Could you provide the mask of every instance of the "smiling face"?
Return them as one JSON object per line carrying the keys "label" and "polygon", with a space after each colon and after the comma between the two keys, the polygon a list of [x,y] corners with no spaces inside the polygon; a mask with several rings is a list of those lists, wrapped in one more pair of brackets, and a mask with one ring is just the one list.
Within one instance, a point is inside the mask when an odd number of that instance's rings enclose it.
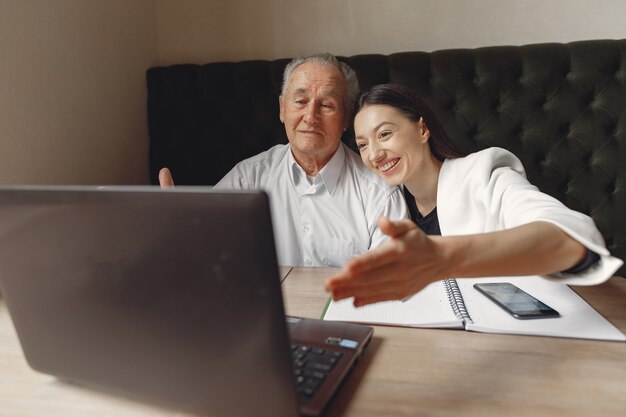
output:
{"label": "smiling face", "polygon": [[341,137],[347,126],[345,107],[344,101],[346,96],[347,87],[344,75],[338,68],[327,66],[318,63],[310,62],[301,65],[294,70],[288,81],[285,95],[280,97],[280,119],[284,124],[294,157],[301,166],[312,164],[321,169],[337,150]]}
{"label": "smiling face", "polygon": [[355,126],[356,142],[362,159],[365,165],[385,180],[389,185],[410,184],[417,183],[423,174],[430,171],[430,166],[434,162],[428,143],[430,133],[422,119],[417,122],[412,121],[394,107],[386,105],[367,105],[360,110],[355,119]]}

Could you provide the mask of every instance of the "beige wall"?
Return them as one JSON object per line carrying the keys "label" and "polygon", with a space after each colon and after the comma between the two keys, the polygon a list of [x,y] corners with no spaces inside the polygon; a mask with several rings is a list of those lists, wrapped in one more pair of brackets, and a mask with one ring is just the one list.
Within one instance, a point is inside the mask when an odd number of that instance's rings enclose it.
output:
{"label": "beige wall", "polygon": [[152,65],[191,62],[200,63],[223,60],[270,59],[324,51],[344,55],[496,45],[606,38],[626,38],[626,0],[356,0],[0,0],[0,184],[132,184],[148,182],[148,139],[146,113],[145,70]]}
{"label": "beige wall", "polygon": [[156,62],[155,0],[0,0],[0,184],[113,184],[146,183],[148,179],[145,70]]}
{"label": "beige wall", "polygon": [[626,1],[620,0],[332,0],[156,0],[158,28],[159,62],[164,65],[185,62],[200,63],[224,60],[269,59],[326,51],[341,55],[350,55],[366,53],[387,53],[416,50],[429,51],[448,48],[511,44],[516,45],[549,41],[566,42],[585,39],[626,38]]}

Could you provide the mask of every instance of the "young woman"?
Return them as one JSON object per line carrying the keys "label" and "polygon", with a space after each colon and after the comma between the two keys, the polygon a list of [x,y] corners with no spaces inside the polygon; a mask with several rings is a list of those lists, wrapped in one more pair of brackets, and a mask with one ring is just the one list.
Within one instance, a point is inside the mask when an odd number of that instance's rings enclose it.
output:
{"label": "young woman", "polygon": [[352,260],[336,275],[327,281],[326,288],[336,300],[353,297],[356,306],[387,300],[402,299],[416,293],[431,282],[452,277],[540,275],[574,285],[593,285],[607,280],[624,262],[611,256],[605,246],[601,235],[590,217],[569,209],[557,200],[541,192],[527,181],[522,164],[512,153],[500,148],[489,148],[465,157],[457,150],[428,106],[412,90],[398,85],[387,84],[376,86],[361,96],[355,121],[356,142],[364,164],[391,185],[402,185],[412,219],[394,223],[383,218],[379,223],[382,230],[391,237],[384,245]]}

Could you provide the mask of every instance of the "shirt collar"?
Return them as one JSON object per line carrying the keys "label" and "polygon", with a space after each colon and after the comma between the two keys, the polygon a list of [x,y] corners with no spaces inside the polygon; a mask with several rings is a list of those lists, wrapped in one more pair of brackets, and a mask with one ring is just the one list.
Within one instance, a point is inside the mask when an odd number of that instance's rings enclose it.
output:
{"label": "shirt collar", "polygon": [[305,174],[303,170],[297,163],[294,157],[290,147],[289,146],[288,157],[288,165],[289,169],[288,171],[293,185],[297,188],[300,182],[304,180],[304,176]]}
{"label": "shirt collar", "polygon": [[[323,182],[326,188],[331,195],[336,187],[338,182],[344,165],[345,151],[343,144],[340,143],[337,150],[316,177],[316,183]],[[306,182],[305,178],[306,174],[302,168],[297,163],[290,148],[288,158],[289,174],[293,184],[297,188],[303,181]]]}

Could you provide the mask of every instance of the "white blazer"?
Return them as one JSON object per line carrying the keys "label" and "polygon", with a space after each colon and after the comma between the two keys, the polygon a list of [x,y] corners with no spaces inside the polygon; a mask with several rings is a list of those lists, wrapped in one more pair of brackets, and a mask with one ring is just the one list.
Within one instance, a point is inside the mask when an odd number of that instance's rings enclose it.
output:
{"label": "white blazer", "polygon": [[555,225],[601,257],[597,264],[578,274],[554,273],[543,277],[572,285],[594,285],[607,281],[624,262],[619,259],[611,256],[605,245],[603,238],[590,217],[570,209],[554,198],[540,191],[528,181],[522,164],[515,155],[504,149],[494,147],[477,152],[462,158],[452,159],[444,161],[439,177],[437,197],[437,210],[441,232],[443,236],[472,234],[496,231],[511,228],[536,221],[545,221]]}

